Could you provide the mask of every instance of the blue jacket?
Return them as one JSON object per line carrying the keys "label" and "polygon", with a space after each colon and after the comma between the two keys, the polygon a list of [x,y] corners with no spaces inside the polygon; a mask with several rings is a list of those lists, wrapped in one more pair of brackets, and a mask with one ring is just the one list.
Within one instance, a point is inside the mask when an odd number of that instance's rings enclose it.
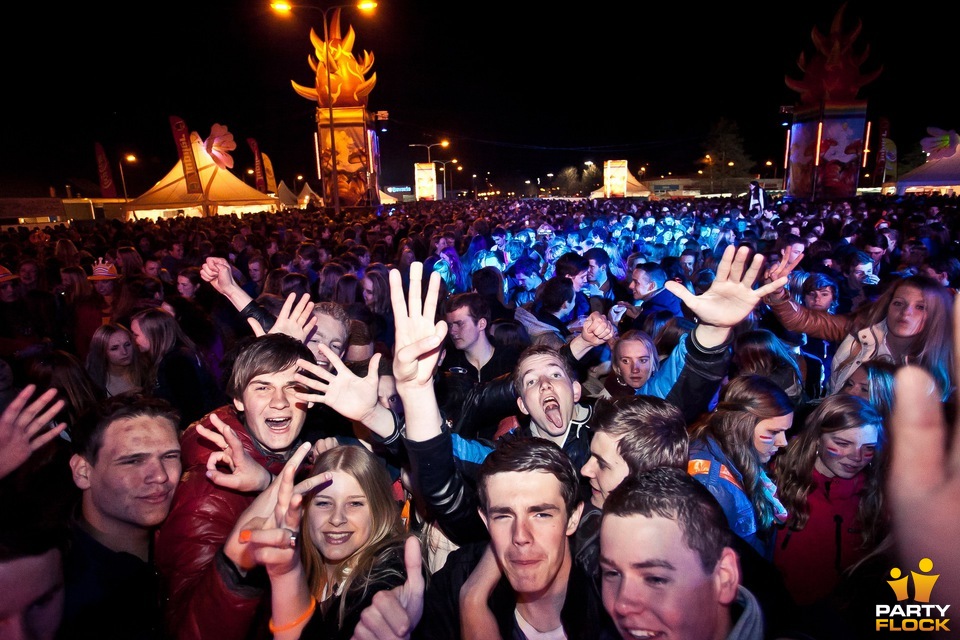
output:
{"label": "blue jacket", "polygon": [[752,501],[743,488],[743,476],[713,438],[708,437],[690,442],[688,472],[714,495],[722,507],[732,531],[752,546],[765,559],[772,561],[776,531],[764,532],[758,531],[758,525]]}

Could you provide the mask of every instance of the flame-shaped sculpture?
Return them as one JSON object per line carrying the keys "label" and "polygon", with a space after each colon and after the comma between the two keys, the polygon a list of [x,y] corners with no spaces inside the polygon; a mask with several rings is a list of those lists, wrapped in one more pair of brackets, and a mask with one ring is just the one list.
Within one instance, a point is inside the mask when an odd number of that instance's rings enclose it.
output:
{"label": "flame-shaped sculpture", "polygon": [[234,167],[234,161],[229,152],[234,151],[237,147],[233,134],[228,131],[227,127],[216,122],[211,128],[211,132],[208,138],[203,143],[205,151],[210,155],[217,166],[222,169],[228,169]]}
{"label": "flame-shaped sculpture", "polygon": [[[340,23],[340,8],[333,10],[328,32],[330,41],[326,43],[311,29],[310,38],[315,48],[316,57],[308,56],[308,63],[315,74],[314,89],[290,81],[294,89],[302,97],[318,102],[319,106],[325,108],[333,106],[366,106],[369,95],[376,83],[376,72],[366,80],[365,76],[373,66],[374,58],[372,53],[364,51],[359,62],[354,56],[352,51],[355,40],[355,33],[352,26],[348,27],[346,37],[341,38]],[[325,64],[329,58],[330,66],[330,91],[328,95],[327,75]]]}
{"label": "flame-shaped sculpture", "polygon": [[928,160],[933,160],[947,158],[954,156],[960,143],[960,136],[953,130],[948,131],[937,128],[931,127],[926,129],[929,136],[921,139],[921,145],[923,149],[928,155]]}
{"label": "flame-shaped sculpture", "polygon": [[810,35],[817,51],[811,60],[807,61],[805,54],[801,52],[797,63],[804,76],[801,81],[787,76],[785,80],[787,86],[800,94],[800,105],[805,106],[812,106],[830,102],[839,102],[856,100],[859,89],[875,80],[883,70],[882,66],[868,74],[861,74],[860,68],[869,55],[870,48],[868,44],[859,56],[854,50],[854,44],[862,31],[862,22],[858,19],[855,27],[848,33],[842,32],[842,19],[847,3],[843,3],[832,22],[829,37],[824,36],[815,26]]}

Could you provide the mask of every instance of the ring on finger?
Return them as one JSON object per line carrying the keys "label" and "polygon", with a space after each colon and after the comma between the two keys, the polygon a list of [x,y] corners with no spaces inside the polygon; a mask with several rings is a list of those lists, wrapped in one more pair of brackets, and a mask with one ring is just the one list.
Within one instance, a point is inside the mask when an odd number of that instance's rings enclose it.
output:
{"label": "ring on finger", "polygon": [[296,531],[290,529],[286,529],[289,533],[289,546],[292,548],[296,548],[298,536]]}

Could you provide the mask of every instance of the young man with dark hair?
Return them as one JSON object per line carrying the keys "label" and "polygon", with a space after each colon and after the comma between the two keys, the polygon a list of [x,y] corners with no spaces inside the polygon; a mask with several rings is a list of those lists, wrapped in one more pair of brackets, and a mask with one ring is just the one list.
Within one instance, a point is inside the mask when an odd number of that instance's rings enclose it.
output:
{"label": "young man with dark hair", "polygon": [[76,515],[70,524],[71,544],[65,559],[66,599],[60,638],[159,638],[164,636],[160,586],[152,558],[154,533],[167,517],[181,476],[181,448],[179,440],[179,415],[169,403],[160,399],[121,395],[109,400],[72,429],[74,452],[70,462],[73,479],[82,496]]}
{"label": "young man with dark hair", "polygon": [[741,585],[738,557],[732,546],[732,536],[722,510],[709,492],[683,470],[670,467],[660,467],[626,479],[611,492],[604,504],[600,536],[601,585],[603,602],[622,638],[655,637],[722,640],[761,640],[764,636],[763,614],[755,597]]}
{"label": "young man with dark hair", "polygon": [[512,371],[519,354],[497,349],[491,344],[487,331],[491,320],[489,307],[486,301],[478,292],[467,292],[451,296],[445,301],[443,311],[449,330],[450,348],[446,349],[441,367],[442,371],[464,372],[473,383],[482,384],[488,382],[494,378]]}
{"label": "young man with dark hair", "polygon": [[610,257],[605,248],[601,246],[591,248],[584,252],[584,256],[588,261],[588,283],[597,288],[599,294],[590,296],[589,300],[591,310],[606,314],[615,302],[629,299],[629,290],[609,271]]}
{"label": "young man with dark hair", "polygon": [[[302,441],[301,434],[310,404],[295,396],[305,388],[295,379],[299,359],[314,364],[314,356],[300,340],[278,332],[257,338],[240,350],[232,366],[225,390],[232,401],[188,428],[182,437],[184,477],[176,489],[170,514],[157,535],[156,562],[169,596],[165,613],[168,633],[178,638],[246,638],[269,603],[263,576],[254,570],[257,564],[227,537],[239,516],[270,483]],[[240,477],[260,479],[255,486],[238,485]]]}

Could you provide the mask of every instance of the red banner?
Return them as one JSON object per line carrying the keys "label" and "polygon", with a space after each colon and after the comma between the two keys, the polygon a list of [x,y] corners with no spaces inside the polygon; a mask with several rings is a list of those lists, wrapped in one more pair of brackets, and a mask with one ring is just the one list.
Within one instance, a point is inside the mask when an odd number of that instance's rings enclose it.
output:
{"label": "red banner", "polygon": [[109,162],[102,146],[99,142],[95,142],[95,151],[99,178],[100,182],[101,194],[102,198],[116,198],[117,194],[116,185],[112,177],[112,173]]}
{"label": "red banner", "polygon": [[203,189],[199,171],[193,151],[189,131],[183,119],[176,116],[169,117],[175,142],[177,146],[184,173],[184,177],[188,193],[195,194],[203,194]]}
{"label": "red banner", "polygon": [[262,157],[257,143],[254,138],[248,138],[247,142],[254,156],[254,166],[257,190],[263,193],[267,193],[267,186],[264,173]]}

